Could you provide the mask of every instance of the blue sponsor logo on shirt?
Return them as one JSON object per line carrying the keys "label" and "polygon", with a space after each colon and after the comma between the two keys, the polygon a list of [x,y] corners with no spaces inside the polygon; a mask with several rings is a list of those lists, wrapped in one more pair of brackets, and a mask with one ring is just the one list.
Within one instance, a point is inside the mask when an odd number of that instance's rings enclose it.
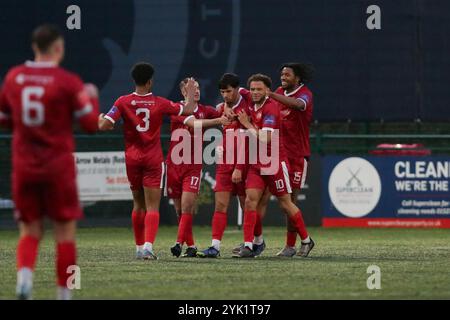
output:
{"label": "blue sponsor logo on shirt", "polygon": [[275,117],[272,115],[268,115],[264,118],[263,123],[263,125],[274,125],[275,123]]}

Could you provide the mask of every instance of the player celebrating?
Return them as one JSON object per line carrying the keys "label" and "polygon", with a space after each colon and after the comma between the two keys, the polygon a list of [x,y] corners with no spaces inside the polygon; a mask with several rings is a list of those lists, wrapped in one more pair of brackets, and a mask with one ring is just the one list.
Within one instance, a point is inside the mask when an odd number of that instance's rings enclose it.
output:
{"label": "player celebrating", "polygon": [[[249,116],[244,112],[239,112],[238,117],[240,122],[252,134],[258,139],[258,147],[265,143],[267,150],[272,150],[272,143],[275,143],[274,147],[278,154],[273,154],[271,151],[269,156],[270,160],[269,165],[265,164],[259,150],[256,164],[250,163],[246,183],[246,194],[244,220],[244,246],[236,256],[240,258],[248,258],[255,257],[253,246],[253,240],[257,214],[257,207],[267,186],[271,193],[277,197],[281,207],[288,215],[291,222],[303,241],[313,243],[309,237],[304,224],[301,212],[292,201],[290,196],[291,190],[286,161],[286,152],[283,145],[276,140],[277,134],[281,134],[281,118],[278,103],[267,96],[271,83],[270,77],[260,74],[256,74],[249,78],[248,83],[254,105],[250,108],[251,116],[251,123]],[[307,246],[311,250],[312,246]]]}
{"label": "player celebrating", "polygon": [[[177,239],[175,244],[171,249],[172,254],[177,257],[181,256],[183,242],[186,242],[188,247],[182,257],[196,257],[197,253],[197,249],[194,242],[192,226],[193,224],[193,216],[197,197],[200,190],[200,184],[202,176],[202,144],[194,144],[194,127],[200,128],[200,132],[205,128],[220,125],[227,125],[229,122],[226,116],[222,116],[214,107],[199,104],[200,96],[200,88],[198,82],[195,82],[195,91],[194,100],[196,105],[192,115],[188,116],[171,116],[171,128],[172,138],[167,158],[167,186],[168,196],[173,200],[179,223]],[[182,161],[175,161],[175,158],[181,159],[186,155],[173,152],[179,143],[174,137],[174,133],[180,133],[180,130],[188,130],[191,144],[191,153],[187,163],[179,163]],[[186,86],[188,79],[186,78],[180,82],[180,90],[185,99],[187,98]],[[199,154],[200,163],[196,163],[194,155]],[[181,106],[185,102],[180,102]]]}
{"label": "player celebrating", "polygon": [[73,155],[74,147],[72,124],[74,118],[78,120],[83,130],[93,134],[97,129],[98,110],[91,102],[82,82],[78,76],[59,67],[64,55],[64,39],[57,27],[50,25],[42,25],[35,29],[32,35],[32,48],[35,55],[34,61],[28,61],[23,65],[14,67],[7,73],[0,96],[0,122],[13,127],[12,161],[13,165],[12,180],[13,197],[15,205],[15,218],[19,221],[20,235],[17,251],[17,281],[16,294],[19,299],[31,299],[33,283],[33,276],[39,244],[43,236],[43,219],[45,214],[53,221],[56,245],[57,299],[71,299],[71,292],[67,285],[70,274],[68,267],[76,264],[76,247],[75,243],[76,221],[83,216],[79,203],[76,182],[76,174]]}
{"label": "player celebrating", "polygon": [[160,130],[164,115],[185,115],[192,114],[194,103],[193,97],[195,92],[194,81],[190,79],[186,83],[187,100],[185,105],[174,103],[166,99],[152,94],[151,90],[153,83],[152,78],[155,70],[149,63],[138,63],[132,69],[131,74],[135,84],[135,92],[118,98],[111,109],[106,115],[101,114],[98,125],[100,130],[111,130],[121,117],[124,121],[124,129],[126,166],[127,174],[133,196],[133,202],[132,221],[136,246],[136,258],[149,260],[158,258],[153,251],[153,244],[157,234],[159,223],[159,209],[164,172],[163,155],[160,140]]}
{"label": "player celebrating", "polygon": [[[223,127],[223,137],[221,149],[223,155],[223,159],[222,163],[217,163],[216,168],[215,204],[215,209],[212,220],[212,243],[210,247],[205,250],[197,253],[198,257],[215,258],[220,256],[220,245],[227,223],[227,213],[230,200],[232,195],[237,195],[241,206],[243,207],[245,200],[245,182],[246,167],[244,162],[240,167],[237,162],[237,139],[234,140],[234,150],[227,150],[226,145],[227,132],[235,132],[244,128],[238,120],[236,114],[241,111],[249,113],[247,100],[239,93],[239,78],[236,74],[225,73],[219,81],[219,89],[224,102],[218,105],[218,111],[224,114],[228,108],[232,113],[228,114],[235,119],[228,125]],[[226,160],[227,153],[232,153],[233,157],[233,161],[229,164]],[[233,177],[240,181],[233,184]]]}
{"label": "player celebrating", "polygon": [[[293,192],[291,195],[293,203],[296,203],[301,188],[303,188],[306,178],[308,163],[310,155],[309,127],[312,120],[313,106],[313,97],[311,91],[304,85],[312,79],[314,70],[312,65],[297,63],[285,63],[280,67],[281,77],[281,86],[274,92],[269,92],[268,96],[281,103],[281,115],[283,123],[282,130],[283,144],[287,152],[289,167],[289,176]],[[291,257],[297,253],[295,248],[297,233],[294,227],[287,217],[287,227],[286,246],[276,255],[281,256]],[[297,255],[306,257],[314,245],[314,241],[306,239],[302,241]]]}
{"label": "player celebrating", "polygon": [[[255,256],[259,256],[265,249],[266,245],[263,237],[262,226],[262,219],[265,215],[267,204],[271,194],[267,188],[257,206],[257,212],[256,221],[254,230],[253,249]],[[231,182],[235,185],[239,186],[238,189],[244,187],[244,191],[240,194],[243,195],[242,200],[245,200],[245,187],[246,173],[248,169],[248,165],[245,161],[248,159],[248,155],[245,155],[244,163],[236,163],[233,173],[231,177]],[[242,98],[242,103],[247,103],[247,113],[251,114],[249,109],[253,104],[252,98],[250,92],[242,87],[237,89],[239,94]],[[232,119],[238,119],[237,113],[241,110],[235,110],[226,103],[223,106],[223,111],[226,116]],[[245,246],[244,242],[232,250],[232,254],[238,254]],[[245,129],[238,121],[240,128],[240,130]],[[214,258],[214,249],[210,252]],[[243,207],[244,201],[240,201],[241,206]],[[244,149],[244,153],[249,151]],[[233,151],[237,152],[238,148]],[[217,177],[215,181],[219,181]],[[245,147],[245,145],[240,148]]]}
{"label": "player celebrating", "polygon": [[[276,92],[268,92],[268,96],[280,102],[282,121],[283,121],[282,132],[282,143],[287,151],[289,168],[289,176],[293,192],[290,196],[295,204],[300,190],[304,185],[307,171],[308,160],[310,155],[309,130],[309,126],[312,119],[313,102],[312,93],[304,84],[311,80],[314,71],[312,66],[308,64],[292,63],[285,63],[280,69],[282,86],[277,89]],[[287,217],[287,227],[286,246],[276,255],[284,257],[293,257],[297,252],[295,248],[297,233]],[[255,239],[257,235],[262,236],[261,221],[265,214],[268,202],[270,198],[270,193],[266,192],[261,199],[258,210],[258,217],[260,218],[255,227]],[[297,255],[306,257],[314,245],[314,242],[307,242],[303,241]],[[242,246],[234,248],[233,253],[237,253]]]}

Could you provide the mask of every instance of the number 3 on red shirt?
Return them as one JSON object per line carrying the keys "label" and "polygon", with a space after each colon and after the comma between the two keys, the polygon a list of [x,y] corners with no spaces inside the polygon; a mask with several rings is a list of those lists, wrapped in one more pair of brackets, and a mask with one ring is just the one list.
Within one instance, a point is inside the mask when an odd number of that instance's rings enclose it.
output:
{"label": "number 3 on red shirt", "polygon": [[139,108],[137,109],[136,110],[136,116],[137,116],[142,113],[144,114],[144,118],[142,118],[143,123],[144,121],[144,126],[141,125],[143,124],[140,124],[136,126],[136,130],[140,132],[147,132],[150,126],[149,119],[150,121],[150,110],[146,108]]}

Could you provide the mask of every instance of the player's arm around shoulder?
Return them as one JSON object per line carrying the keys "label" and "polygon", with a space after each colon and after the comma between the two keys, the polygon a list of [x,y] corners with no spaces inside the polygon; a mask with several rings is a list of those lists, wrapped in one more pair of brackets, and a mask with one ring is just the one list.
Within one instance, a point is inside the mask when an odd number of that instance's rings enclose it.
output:
{"label": "player's arm around shoulder", "polygon": [[300,99],[293,97],[286,96],[275,92],[269,91],[268,92],[268,96],[273,99],[282,104],[288,107],[296,110],[305,111],[306,109],[306,102],[302,99]]}

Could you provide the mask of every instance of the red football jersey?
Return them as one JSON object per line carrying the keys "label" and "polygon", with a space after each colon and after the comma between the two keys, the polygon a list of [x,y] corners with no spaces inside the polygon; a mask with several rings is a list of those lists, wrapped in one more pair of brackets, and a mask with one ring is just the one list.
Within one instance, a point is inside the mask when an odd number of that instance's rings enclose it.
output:
{"label": "red football jersey", "polygon": [[[250,108],[251,120],[252,124],[259,130],[266,130],[272,132],[272,141],[267,144],[267,155],[271,157],[271,146],[274,141],[274,135],[275,129],[279,136],[278,143],[278,161],[282,161],[286,159],[286,152],[284,146],[282,142],[282,124],[280,112],[280,105],[274,100],[270,98],[266,98],[262,105],[257,109],[255,104]],[[257,166],[261,167],[262,166],[258,149],[257,162]],[[252,161],[251,154],[249,160]],[[258,144],[260,147],[261,143]]]}
{"label": "red football jersey", "polygon": [[84,90],[84,84],[78,76],[61,68],[50,62],[36,62],[28,61],[24,64],[13,68],[7,73],[0,95],[0,120],[7,121],[13,126],[13,166],[14,172],[24,175],[41,177],[51,173],[59,172],[74,164],[73,156],[74,144],[72,123],[75,117],[83,129],[89,132],[97,131],[98,111],[98,105],[91,103],[87,94]]}
{"label": "red football jersey", "polygon": [[[226,137],[227,133],[231,131],[235,134],[237,134],[237,130],[245,129],[239,121],[238,119],[234,119],[229,125],[223,126],[222,133],[222,143],[219,147],[223,155],[222,162],[224,163],[218,163],[216,167],[216,172],[227,173],[231,173],[234,169],[237,162],[238,154],[238,140],[237,136],[234,140],[234,150],[227,151],[226,145],[227,141]],[[238,102],[232,107],[233,112],[237,114],[243,111],[250,115],[249,106],[247,99],[240,95]],[[220,103],[217,107],[217,109],[222,116],[224,109],[225,103]],[[233,158],[231,162],[227,160],[227,156],[226,156],[228,152],[232,152]],[[245,162],[244,158],[241,162]],[[248,147],[245,149],[248,150]]]}
{"label": "red football jersey", "polygon": [[[199,144],[197,150],[194,141],[194,129],[190,127],[184,123],[193,117],[197,119],[214,119],[220,117],[221,113],[213,107],[204,105],[198,104],[194,110],[193,114],[188,116],[171,116],[171,136],[177,129],[185,129],[189,131],[191,138],[191,155],[189,159],[190,164],[186,164],[182,163],[181,165],[191,166],[195,161],[194,154],[197,153],[198,154],[197,158],[201,162],[194,165],[200,167],[201,167],[203,158],[202,159],[203,143]],[[182,139],[179,140],[171,141],[167,157],[167,163],[177,163],[180,161],[174,161],[173,157],[177,156],[183,157],[183,152],[177,153],[172,156],[172,151],[175,147]],[[183,106],[183,102],[179,102],[178,105]],[[204,131],[202,129],[202,134]]]}
{"label": "red football jersey", "polygon": [[128,164],[137,163],[145,163],[149,165],[160,165],[163,160],[163,156],[160,139],[160,131],[164,115],[181,115],[183,111],[183,106],[151,93],[140,95],[135,92],[128,95],[119,97],[105,117],[114,123],[122,118],[124,123],[123,130],[125,142],[125,148],[126,160]]}
{"label": "red football jersey", "polygon": [[304,111],[298,110],[282,105],[281,113],[282,121],[282,130],[283,144],[290,158],[296,158],[307,157],[311,155],[310,146],[309,126],[312,120],[313,108],[313,96],[310,90],[303,84],[293,92],[287,93],[280,86],[275,92],[279,94],[296,98],[304,102],[307,108]]}

